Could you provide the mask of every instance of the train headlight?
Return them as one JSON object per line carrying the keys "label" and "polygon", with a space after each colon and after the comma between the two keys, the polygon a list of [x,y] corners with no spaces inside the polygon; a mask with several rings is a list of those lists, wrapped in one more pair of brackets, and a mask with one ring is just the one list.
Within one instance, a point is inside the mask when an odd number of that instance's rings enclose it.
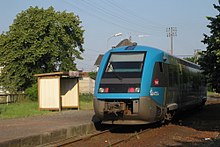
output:
{"label": "train headlight", "polygon": [[128,92],[131,93],[139,93],[140,92],[140,88],[139,87],[133,88],[135,87],[130,87],[129,89],[128,87]]}
{"label": "train headlight", "polygon": [[99,92],[102,93],[104,92],[104,88],[99,88]]}
{"label": "train headlight", "polygon": [[109,88],[101,88],[103,87],[99,88],[99,93],[108,93],[109,92]]}
{"label": "train headlight", "polygon": [[140,88],[138,87],[136,87],[135,90],[135,92],[139,93],[140,92]]}

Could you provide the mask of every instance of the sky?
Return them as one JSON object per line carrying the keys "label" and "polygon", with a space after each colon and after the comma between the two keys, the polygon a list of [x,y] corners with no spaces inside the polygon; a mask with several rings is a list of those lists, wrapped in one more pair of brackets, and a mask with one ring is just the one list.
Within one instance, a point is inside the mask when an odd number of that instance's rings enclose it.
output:
{"label": "sky", "polygon": [[[204,38],[203,34],[210,34],[207,26],[210,22],[205,18],[208,16],[214,17],[219,13],[214,9],[213,4],[218,4],[218,0],[15,0],[0,0],[0,33],[8,31],[10,26],[18,13],[27,9],[31,6],[33,7],[37,6],[46,9],[51,6],[57,11],[61,11],[72,12],[79,17],[82,22],[81,25],[85,31],[84,34],[85,42],[83,46],[85,50],[82,55],[85,60],[77,60],[77,68],[84,71],[92,71],[96,69],[94,64],[99,54],[103,54],[113,46],[117,45],[122,40],[131,37],[131,40],[140,45],[144,45],[158,48],[167,52],[170,52],[171,43],[170,39],[167,35],[166,29],[170,27],[175,27],[177,30],[177,35],[173,37],[174,55],[178,56],[181,55],[193,55],[195,49],[206,50],[206,46],[200,41]],[[118,33],[122,33],[122,36],[111,37]]]}

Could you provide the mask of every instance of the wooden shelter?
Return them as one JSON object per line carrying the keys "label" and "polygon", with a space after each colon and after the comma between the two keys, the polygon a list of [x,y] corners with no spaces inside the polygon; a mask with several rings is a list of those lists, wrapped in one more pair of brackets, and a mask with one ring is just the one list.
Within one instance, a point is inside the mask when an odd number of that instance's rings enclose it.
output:
{"label": "wooden shelter", "polygon": [[79,81],[80,73],[76,71],[71,71],[69,72],[56,72],[52,73],[36,74],[35,76],[39,77],[38,78],[38,93],[39,109],[53,110],[57,110],[61,111],[64,108],[79,108]]}

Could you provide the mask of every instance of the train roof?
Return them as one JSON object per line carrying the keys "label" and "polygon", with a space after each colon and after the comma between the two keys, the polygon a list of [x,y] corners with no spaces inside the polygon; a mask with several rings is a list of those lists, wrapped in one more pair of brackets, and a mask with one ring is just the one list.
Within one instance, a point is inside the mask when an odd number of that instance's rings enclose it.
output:
{"label": "train roof", "polygon": [[110,49],[108,52],[128,52],[143,51],[158,53],[159,55],[159,53],[163,53],[166,58],[172,58],[176,59],[179,63],[184,65],[187,66],[198,69],[201,69],[201,67],[197,64],[191,62],[177,57],[166,52],[160,49],[148,46],[134,45],[130,46],[124,46]]}
{"label": "train roof", "polygon": [[120,52],[129,51],[127,52],[132,51],[130,52],[135,51],[149,51],[160,52],[164,52],[165,54],[165,52],[159,49],[152,47],[148,46],[134,45],[132,46],[125,46],[114,48],[113,48],[110,50],[108,51],[113,52]]}

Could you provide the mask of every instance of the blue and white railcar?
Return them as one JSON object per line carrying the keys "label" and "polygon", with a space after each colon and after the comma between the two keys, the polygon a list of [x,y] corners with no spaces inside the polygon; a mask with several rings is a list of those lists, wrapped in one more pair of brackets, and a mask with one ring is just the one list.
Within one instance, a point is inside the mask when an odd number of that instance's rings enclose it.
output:
{"label": "blue and white railcar", "polygon": [[108,51],[103,57],[96,79],[94,95],[94,108],[95,114],[103,123],[126,124],[142,124],[151,123],[162,120],[170,120],[176,112],[190,107],[204,104],[206,100],[206,86],[199,66],[195,64],[177,58],[168,54],[161,50],[155,48],[143,46],[125,46],[123,47],[115,48]]}

